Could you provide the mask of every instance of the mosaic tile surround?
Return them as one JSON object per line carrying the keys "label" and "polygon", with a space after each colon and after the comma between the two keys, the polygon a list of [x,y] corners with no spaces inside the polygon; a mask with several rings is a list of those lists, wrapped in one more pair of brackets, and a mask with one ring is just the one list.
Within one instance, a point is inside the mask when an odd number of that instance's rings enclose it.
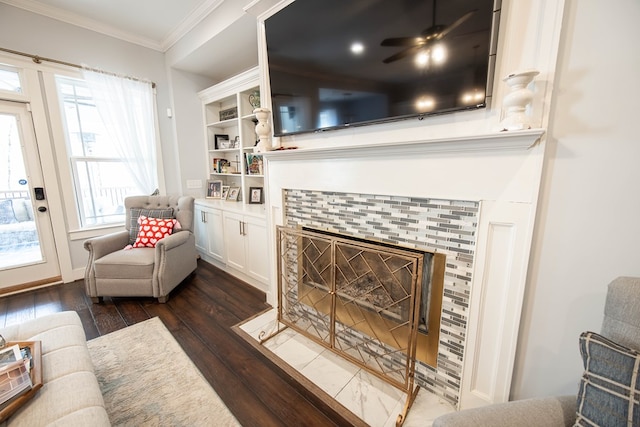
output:
{"label": "mosaic tile surround", "polygon": [[285,224],[290,227],[308,227],[356,237],[364,238],[446,254],[443,300],[438,353],[438,367],[434,368],[421,362],[416,363],[415,383],[455,405],[459,401],[468,310],[478,221],[479,203],[474,201],[460,201],[404,197],[286,189],[284,193],[284,204]]}

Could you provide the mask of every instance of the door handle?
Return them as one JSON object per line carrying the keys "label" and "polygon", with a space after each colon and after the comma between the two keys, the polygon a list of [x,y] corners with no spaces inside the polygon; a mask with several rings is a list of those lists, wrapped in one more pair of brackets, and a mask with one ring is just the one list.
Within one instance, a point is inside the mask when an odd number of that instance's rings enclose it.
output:
{"label": "door handle", "polygon": [[36,209],[40,212],[46,212],[47,210],[47,208],[45,206],[41,206]]}

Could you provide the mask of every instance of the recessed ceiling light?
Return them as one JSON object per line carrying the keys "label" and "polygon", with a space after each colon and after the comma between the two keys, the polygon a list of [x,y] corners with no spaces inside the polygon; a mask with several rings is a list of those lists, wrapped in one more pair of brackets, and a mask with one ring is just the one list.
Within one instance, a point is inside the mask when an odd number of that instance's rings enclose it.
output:
{"label": "recessed ceiling light", "polygon": [[358,42],[354,42],[353,44],[352,42],[350,49],[353,54],[361,54],[364,50],[364,46],[362,43]]}

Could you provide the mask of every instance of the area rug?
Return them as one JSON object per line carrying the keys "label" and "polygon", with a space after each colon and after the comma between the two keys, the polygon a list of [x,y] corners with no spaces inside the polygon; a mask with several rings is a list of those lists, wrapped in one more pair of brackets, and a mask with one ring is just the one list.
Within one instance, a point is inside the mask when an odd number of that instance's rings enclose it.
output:
{"label": "area rug", "polygon": [[88,341],[88,346],[111,423],[116,426],[240,426],[238,422],[170,333],[159,318],[155,317],[148,320]]}

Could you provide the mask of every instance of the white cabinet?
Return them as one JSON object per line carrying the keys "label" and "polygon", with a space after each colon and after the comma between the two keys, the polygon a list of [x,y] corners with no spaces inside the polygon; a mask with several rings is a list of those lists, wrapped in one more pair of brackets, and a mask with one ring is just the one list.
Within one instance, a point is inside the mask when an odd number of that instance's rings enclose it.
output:
{"label": "white cabinet", "polygon": [[196,204],[194,209],[195,213],[194,224],[196,243],[196,249],[203,255],[208,256],[220,262],[225,262],[225,251],[222,216],[222,212],[217,209],[213,209]]}
{"label": "white cabinet", "polygon": [[268,290],[270,268],[268,246],[268,231],[265,218],[264,205],[244,205],[240,203],[211,199],[196,199],[194,210],[194,231],[196,239],[196,247],[202,259],[216,266],[264,291]]}
{"label": "white cabinet", "polygon": [[227,265],[263,283],[268,283],[269,269],[268,237],[267,232],[266,223],[264,219],[238,213],[225,211],[223,214],[224,234],[227,257]]}
{"label": "white cabinet", "polygon": [[197,93],[203,103],[203,114],[205,129],[205,146],[208,180],[222,181],[222,185],[239,188],[240,203],[249,204],[250,187],[263,187],[264,183],[262,155],[253,153],[257,140],[255,129],[257,119],[253,113],[254,107],[251,103],[259,98],[259,71],[256,67]]}

